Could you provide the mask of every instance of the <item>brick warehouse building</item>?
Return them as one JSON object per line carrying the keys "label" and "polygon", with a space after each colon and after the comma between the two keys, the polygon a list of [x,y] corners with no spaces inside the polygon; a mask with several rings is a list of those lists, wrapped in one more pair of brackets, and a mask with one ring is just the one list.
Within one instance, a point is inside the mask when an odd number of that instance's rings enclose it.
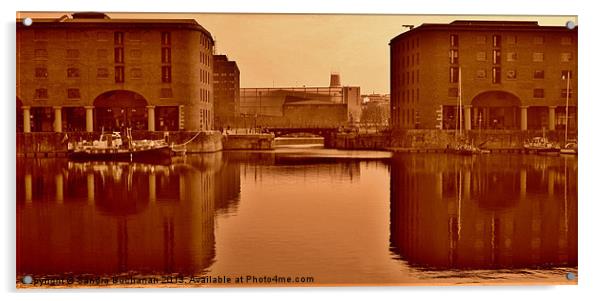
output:
{"label": "brick warehouse building", "polygon": [[[577,28],[571,30],[561,26],[539,26],[537,22],[477,21],[455,21],[449,24],[423,24],[397,36],[390,41],[390,52],[391,118],[393,129],[423,128],[428,129],[454,129],[459,121],[458,115],[462,117],[461,123],[465,129],[547,130],[564,129],[567,98],[567,81],[570,87],[568,91],[569,115],[569,130],[577,130]],[[462,98],[462,114],[458,114],[458,93]]]}
{"label": "brick warehouse building", "polygon": [[33,19],[32,25],[26,26],[18,19],[16,40],[17,50],[17,131],[28,132],[46,132],[119,130],[128,127],[138,130],[207,130],[213,128],[213,100],[212,77],[214,42],[210,33],[194,20],[166,19],[111,19],[103,13],[75,13],[56,19]]}
{"label": "brick warehouse building", "polygon": [[236,62],[234,61],[229,61],[226,55],[213,55],[213,75],[214,97],[215,127],[223,127],[232,122],[240,113],[240,72]]}

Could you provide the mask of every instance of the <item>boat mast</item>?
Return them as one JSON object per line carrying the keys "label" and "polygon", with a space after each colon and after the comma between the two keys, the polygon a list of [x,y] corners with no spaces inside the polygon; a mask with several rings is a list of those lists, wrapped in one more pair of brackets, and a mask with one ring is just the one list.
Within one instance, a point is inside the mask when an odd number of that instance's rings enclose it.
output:
{"label": "boat mast", "polygon": [[459,68],[458,73],[458,96],[459,100],[458,113],[459,119],[458,123],[460,138],[462,135],[462,85],[461,68]]}
{"label": "boat mast", "polygon": [[569,119],[568,121],[569,99],[570,79],[571,72],[570,69],[567,73],[567,79],[566,98],[565,117],[565,145],[566,145],[568,138],[568,125]]}

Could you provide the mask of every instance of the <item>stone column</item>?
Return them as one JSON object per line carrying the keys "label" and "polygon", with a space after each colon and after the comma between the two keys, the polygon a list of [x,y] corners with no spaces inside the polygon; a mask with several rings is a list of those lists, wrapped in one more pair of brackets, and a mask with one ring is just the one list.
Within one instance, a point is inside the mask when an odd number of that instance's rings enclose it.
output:
{"label": "stone column", "polygon": [[62,132],[62,111],[61,106],[55,106],[53,107],[54,111],[54,132],[58,132],[58,133]]}
{"label": "stone column", "polygon": [[148,126],[148,131],[155,131],[155,106],[149,106],[146,106],[147,110]]}
{"label": "stone column", "polygon": [[522,106],[520,107],[521,111],[521,122],[520,127],[521,125],[521,130],[526,131],[528,127],[527,123],[528,117],[528,113],[527,115],[528,110],[528,106]]}
{"label": "stone column", "polygon": [[31,121],[30,106],[22,106],[23,114],[23,129],[24,133],[30,133],[31,131]]}
{"label": "stone column", "polygon": [[470,105],[465,105],[464,108],[464,114],[465,130],[471,130],[471,123],[472,119],[471,116],[471,112],[472,106]]}
{"label": "stone column", "polygon": [[555,130],[556,117],[555,114],[556,106],[549,106],[549,114],[548,129],[552,131]]}
{"label": "stone column", "polygon": [[94,127],[93,126],[93,112],[94,106],[86,106],[84,107],[86,110],[86,131],[89,132],[93,132]]}

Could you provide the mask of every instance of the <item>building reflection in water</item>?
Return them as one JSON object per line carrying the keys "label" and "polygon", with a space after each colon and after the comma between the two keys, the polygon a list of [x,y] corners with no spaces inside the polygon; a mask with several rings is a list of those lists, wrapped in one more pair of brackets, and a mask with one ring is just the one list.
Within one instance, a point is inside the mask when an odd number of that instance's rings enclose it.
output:
{"label": "building reflection in water", "polygon": [[412,266],[429,270],[472,269],[506,269],[560,267],[577,267],[577,159],[560,157],[491,155],[478,157],[442,156],[436,158],[426,155],[398,155],[393,158],[391,169],[391,207],[390,242],[392,251]]}
{"label": "building reflection in water", "polygon": [[76,163],[61,159],[17,159],[17,274],[29,273],[34,275],[72,273],[79,274],[88,273],[97,275],[130,272],[145,274],[158,273],[203,273],[212,263],[215,256],[214,226],[216,210],[225,210],[236,205],[240,192],[240,169],[222,158],[221,153],[193,157],[168,165],[133,164],[111,162],[103,163]]}

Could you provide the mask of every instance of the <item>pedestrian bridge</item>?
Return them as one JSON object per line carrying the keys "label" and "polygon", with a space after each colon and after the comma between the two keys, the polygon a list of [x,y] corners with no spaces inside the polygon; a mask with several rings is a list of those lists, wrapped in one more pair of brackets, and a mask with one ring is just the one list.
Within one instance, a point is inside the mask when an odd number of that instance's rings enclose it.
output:
{"label": "pedestrian bridge", "polygon": [[338,127],[301,127],[297,128],[277,127],[268,127],[263,130],[273,133],[276,137],[280,137],[291,134],[298,133],[305,133],[312,134],[323,137],[326,139],[328,139],[338,132]]}

